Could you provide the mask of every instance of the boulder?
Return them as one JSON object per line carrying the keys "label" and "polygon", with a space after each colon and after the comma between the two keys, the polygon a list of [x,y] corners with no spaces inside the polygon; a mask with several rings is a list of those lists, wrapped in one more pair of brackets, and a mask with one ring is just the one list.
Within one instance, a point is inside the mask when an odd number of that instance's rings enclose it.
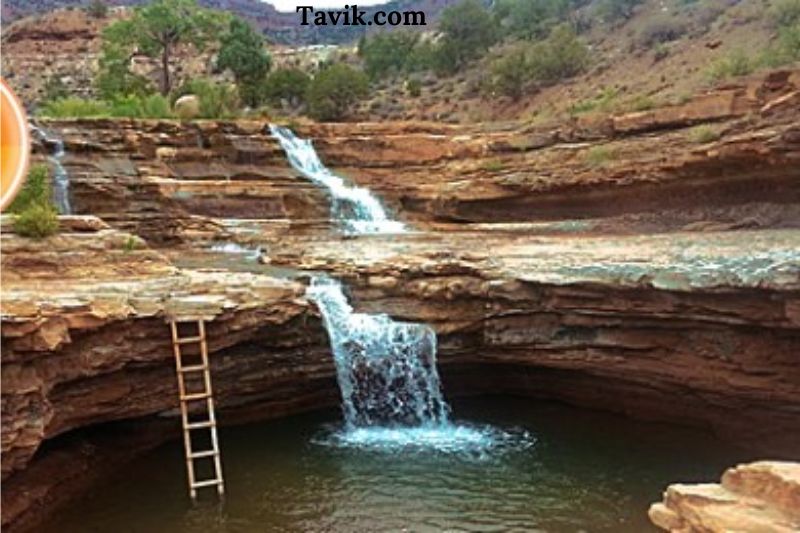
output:
{"label": "boulder", "polygon": [[185,95],[177,99],[174,105],[174,111],[179,118],[186,119],[190,119],[197,118],[200,114],[200,101],[198,96],[189,94],[191,95]]}

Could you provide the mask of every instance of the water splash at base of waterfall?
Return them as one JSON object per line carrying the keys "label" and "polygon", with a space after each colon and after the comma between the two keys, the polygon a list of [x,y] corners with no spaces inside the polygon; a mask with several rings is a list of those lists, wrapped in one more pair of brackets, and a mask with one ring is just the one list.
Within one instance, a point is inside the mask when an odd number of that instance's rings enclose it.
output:
{"label": "water splash at base of waterfall", "polygon": [[535,441],[525,432],[506,431],[487,426],[456,424],[450,421],[450,409],[443,396],[436,364],[436,334],[428,325],[393,321],[388,315],[355,313],[348,302],[339,282],[325,277],[313,278],[306,295],[320,308],[332,348],[342,400],[344,423],[343,428],[328,428],[323,435],[315,439],[315,443],[328,446],[388,451],[423,449],[444,452],[481,454],[490,450],[528,447]]}
{"label": "water splash at base of waterfall", "polygon": [[49,159],[53,166],[53,201],[59,213],[63,215],[68,215],[72,214],[71,206],[69,198],[69,176],[65,168],[61,162],[66,153],[63,140],[60,138],[36,126],[31,125],[30,127],[33,134],[47,146],[51,145],[54,147]]}
{"label": "water splash at base of waterfall", "polygon": [[285,152],[292,167],[316,184],[325,188],[329,191],[332,200],[331,211],[333,220],[340,224],[346,234],[354,235],[369,234],[393,234],[406,232],[407,228],[403,223],[390,219],[382,204],[368,189],[347,184],[344,179],[332,173],[320,160],[310,141],[298,138],[288,128],[270,125],[270,130]]}

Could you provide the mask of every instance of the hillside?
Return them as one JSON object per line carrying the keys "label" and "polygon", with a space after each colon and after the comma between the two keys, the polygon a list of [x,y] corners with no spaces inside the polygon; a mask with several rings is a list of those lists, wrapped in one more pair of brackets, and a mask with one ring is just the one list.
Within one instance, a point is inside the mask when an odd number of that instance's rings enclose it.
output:
{"label": "hillside", "polygon": [[[200,0],[200,4],[211,8],[229,11],[249,21],[264,32],[267,37],[275,43],[292,44],[341,43],[356,39],[367,31],[364,26],[326,28],[306,27],[298,25],[298,14],[292,13],[280,12],[271,4],[258,0]],[[87,0],[4,0],[2,4],[2,20],[4,25],[29,16],[50,12],[56,9],[77,7],[87,4]],[[402,10],[411,9],[424,11],[432,22],[444,7],[453,4],[457,0],[394,0],[383,6],[368,6],[363,9],[370,14],[378,10]],[[108,6],[133,6],[142,3],[142,0],[108,0]]]}

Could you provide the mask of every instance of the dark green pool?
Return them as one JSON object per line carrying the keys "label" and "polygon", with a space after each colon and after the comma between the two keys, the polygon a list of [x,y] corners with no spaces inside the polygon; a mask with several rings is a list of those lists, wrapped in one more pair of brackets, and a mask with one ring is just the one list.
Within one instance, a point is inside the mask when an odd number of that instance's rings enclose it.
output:
{"label": "dark green pool", "polygon": [[49,532],[288,532],[461,531],[634,532],[653,531],[645,514],[650,503],[659,499],[667,483],[717,480],[724,469],[737,462],[756,458],[703,433],[670,426],[637,422],[620,417],[548,403],[506,397],[469,399],[453,405],[454,419],[502,442],[458,447],[348,447],[335,437],[340,413],[331,411],[224,430],[220,433],[228,495],[224,508],[211,504],[190,506],[186,492],[181,441],[172,442],[135,461],[54,519],[43,530]]}

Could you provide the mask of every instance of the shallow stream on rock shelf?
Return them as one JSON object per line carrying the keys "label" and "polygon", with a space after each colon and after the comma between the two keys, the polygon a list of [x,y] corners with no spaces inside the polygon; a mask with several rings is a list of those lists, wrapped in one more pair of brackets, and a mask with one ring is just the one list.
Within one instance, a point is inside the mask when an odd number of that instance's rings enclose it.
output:
{"label": "shallow stream on rock shelf", "polygon": [[342,442],[340,412],[333,410],[220,430],[227,494],[224,509],[210,503],[191,507],[186,492],[182,442],[173,441],[138,459],[95,488],[41,530],[54,533],[85,532],[293,532],[456,531],[639,532],[655,531],[645,515],[649,504],[659,499],[668,482],[717,481],[725,467],[755,457],[701,432],[672,426],[632,421],[622,417],[527,399],[503,397],[481,397],[453,402],[454,422],[483,431],[483,436],[500,440],[483,446],[468,442],[447,449],[437,446],[377,446],[362,442]]}

